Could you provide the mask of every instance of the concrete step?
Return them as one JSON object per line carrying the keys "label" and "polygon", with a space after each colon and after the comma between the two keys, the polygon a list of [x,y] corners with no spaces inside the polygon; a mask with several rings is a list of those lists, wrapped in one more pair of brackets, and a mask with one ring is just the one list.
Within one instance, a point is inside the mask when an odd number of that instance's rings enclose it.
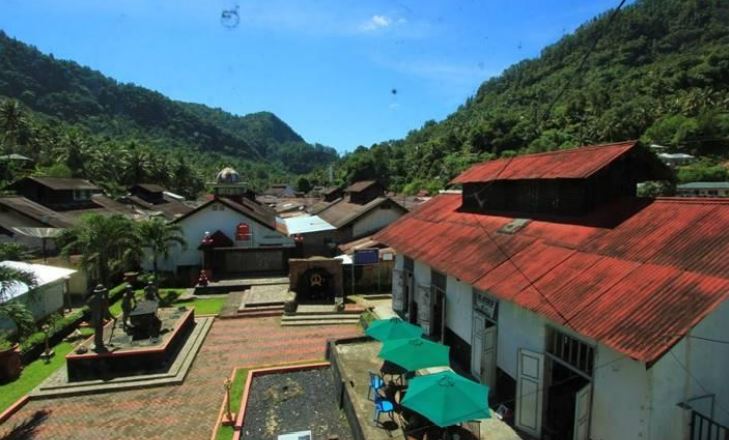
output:
{"label": "concrete step", "polygon": [[359,314],[327,314],[315,315],[311,314],[307,315],[302,315],[297,313],[296,315],[286,315],[282,316],[282,321],[297,321],[320,320],[350,320],[359,321]]}
{"label": "concrete step", "polygon": [[296,311],[296,316],[327,316],[331,315],[340,316],[358,316],[366,310],[364,309],[347,309],[340,311],[335,310],[333,307],[329,310],[312,310],[302,309],[300,306]]}
{"label": "concrete step", "polygon": [[334,320],[330,319],[322,320],[293,320],[281,321],[281,326],[311,326],[334,325],[356,325],[359,323],[359,319],[353,319],[350,318],[346,319],[342,319]]}
{"label": "concrete step", "polygon": [[261,317],[280,316],[283,312],[283,307],[265,307],[263,308],[247,308],[241,309],[236,313],[235,318],[250,318]]}
{"label": "concrete step", "polygon": [[271,310],[282,311],[283,309],[283,305],[268,305],[266,306],[246,306],[238,308],[238,313],[252,312],[263,311],[273,311]]}

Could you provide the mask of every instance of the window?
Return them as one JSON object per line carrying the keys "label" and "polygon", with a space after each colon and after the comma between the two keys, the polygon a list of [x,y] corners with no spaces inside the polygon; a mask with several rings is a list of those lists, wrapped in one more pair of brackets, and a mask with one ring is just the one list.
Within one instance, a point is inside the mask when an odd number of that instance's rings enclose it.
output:
{"label": "window", "polygon": [[553,356],[561,360],[589,376],[592,376],[594,365],[594,347],[571,336],[551,328],[548,334],[547,352]]}
{"label": "window", "polygon": [[88,200],[90,197],[90,191],[88,190],[73,190],[73,200],[78,201]]}

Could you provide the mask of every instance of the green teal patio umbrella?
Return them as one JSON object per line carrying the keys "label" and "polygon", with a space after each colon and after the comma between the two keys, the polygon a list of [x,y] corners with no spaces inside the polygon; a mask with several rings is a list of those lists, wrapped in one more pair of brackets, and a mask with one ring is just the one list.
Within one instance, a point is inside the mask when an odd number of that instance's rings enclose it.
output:
{"label": "green teal patio umbrella", "polygon": [[414,338],[420,337],[424,331],[421,328],[417,326],[404,321],[394,316],[393,318],[377,320],[371,323],[366,330],[365,334],[379,341],[384,341],[393,339]]}
{"label": "green teal patio umbrella", "polygon": [[408,371],[414,371],[425,368],[449,365],[449,347],[420,338],[409,338],[405,339],[393,339],[384,341],[378,356],[383,359],[401,367]]}
{"label": "green teal patio umbrella", "polygon": [[417,377],[410,380],[406,393],[401,405],[422,415],[440,427],[447,427],[471,420],[489,418],[490,412],[488,405],[488,387],[470,380],[451,371],[441,372]]}

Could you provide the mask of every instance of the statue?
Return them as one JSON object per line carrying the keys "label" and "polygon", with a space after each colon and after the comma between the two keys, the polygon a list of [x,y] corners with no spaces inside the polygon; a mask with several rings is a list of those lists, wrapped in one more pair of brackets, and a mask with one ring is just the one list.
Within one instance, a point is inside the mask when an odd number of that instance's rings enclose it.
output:
{"label": "statue", "polygon": [[151,301],[155,301],[159,303],[161,300],[157,286],[155,285],[153,281],[149,281],[147,285],[144,289],[145,300]]}
{"label": "statue", "polygon": [[91,320],[94,327],[94,346],[93,350],[98,353],[104,352],[108,351],[103,340],[104,320],[111,319],[114,321],[114,326],[112,326],[112,331],[113,333],[113,328],[116,324],[116,318],[110,313],[109,309],[108,290],[103,285],[99,284],[94,290],[93,295],[88,304],[89,304],[91,311]]}
{"label": "statue", "polygon": [[121,304],[122,312],[122,327],[126,333],[132,325],[129,321],[131,311],[135,309],[137,304],[133,288],[132,288],[131,284],[127,284],[122,300]]}

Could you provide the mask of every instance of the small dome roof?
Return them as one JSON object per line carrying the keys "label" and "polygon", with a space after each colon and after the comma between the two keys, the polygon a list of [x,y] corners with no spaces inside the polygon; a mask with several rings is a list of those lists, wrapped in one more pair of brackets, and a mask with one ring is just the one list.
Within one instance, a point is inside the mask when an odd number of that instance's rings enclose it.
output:
{"label": "small dome roof", "polygon": [[230,167],[225,167],[218,173],[216,179],[217,183],[221,184],[225,184],[240,183],[241,179],[239,173],[234,169]]}

